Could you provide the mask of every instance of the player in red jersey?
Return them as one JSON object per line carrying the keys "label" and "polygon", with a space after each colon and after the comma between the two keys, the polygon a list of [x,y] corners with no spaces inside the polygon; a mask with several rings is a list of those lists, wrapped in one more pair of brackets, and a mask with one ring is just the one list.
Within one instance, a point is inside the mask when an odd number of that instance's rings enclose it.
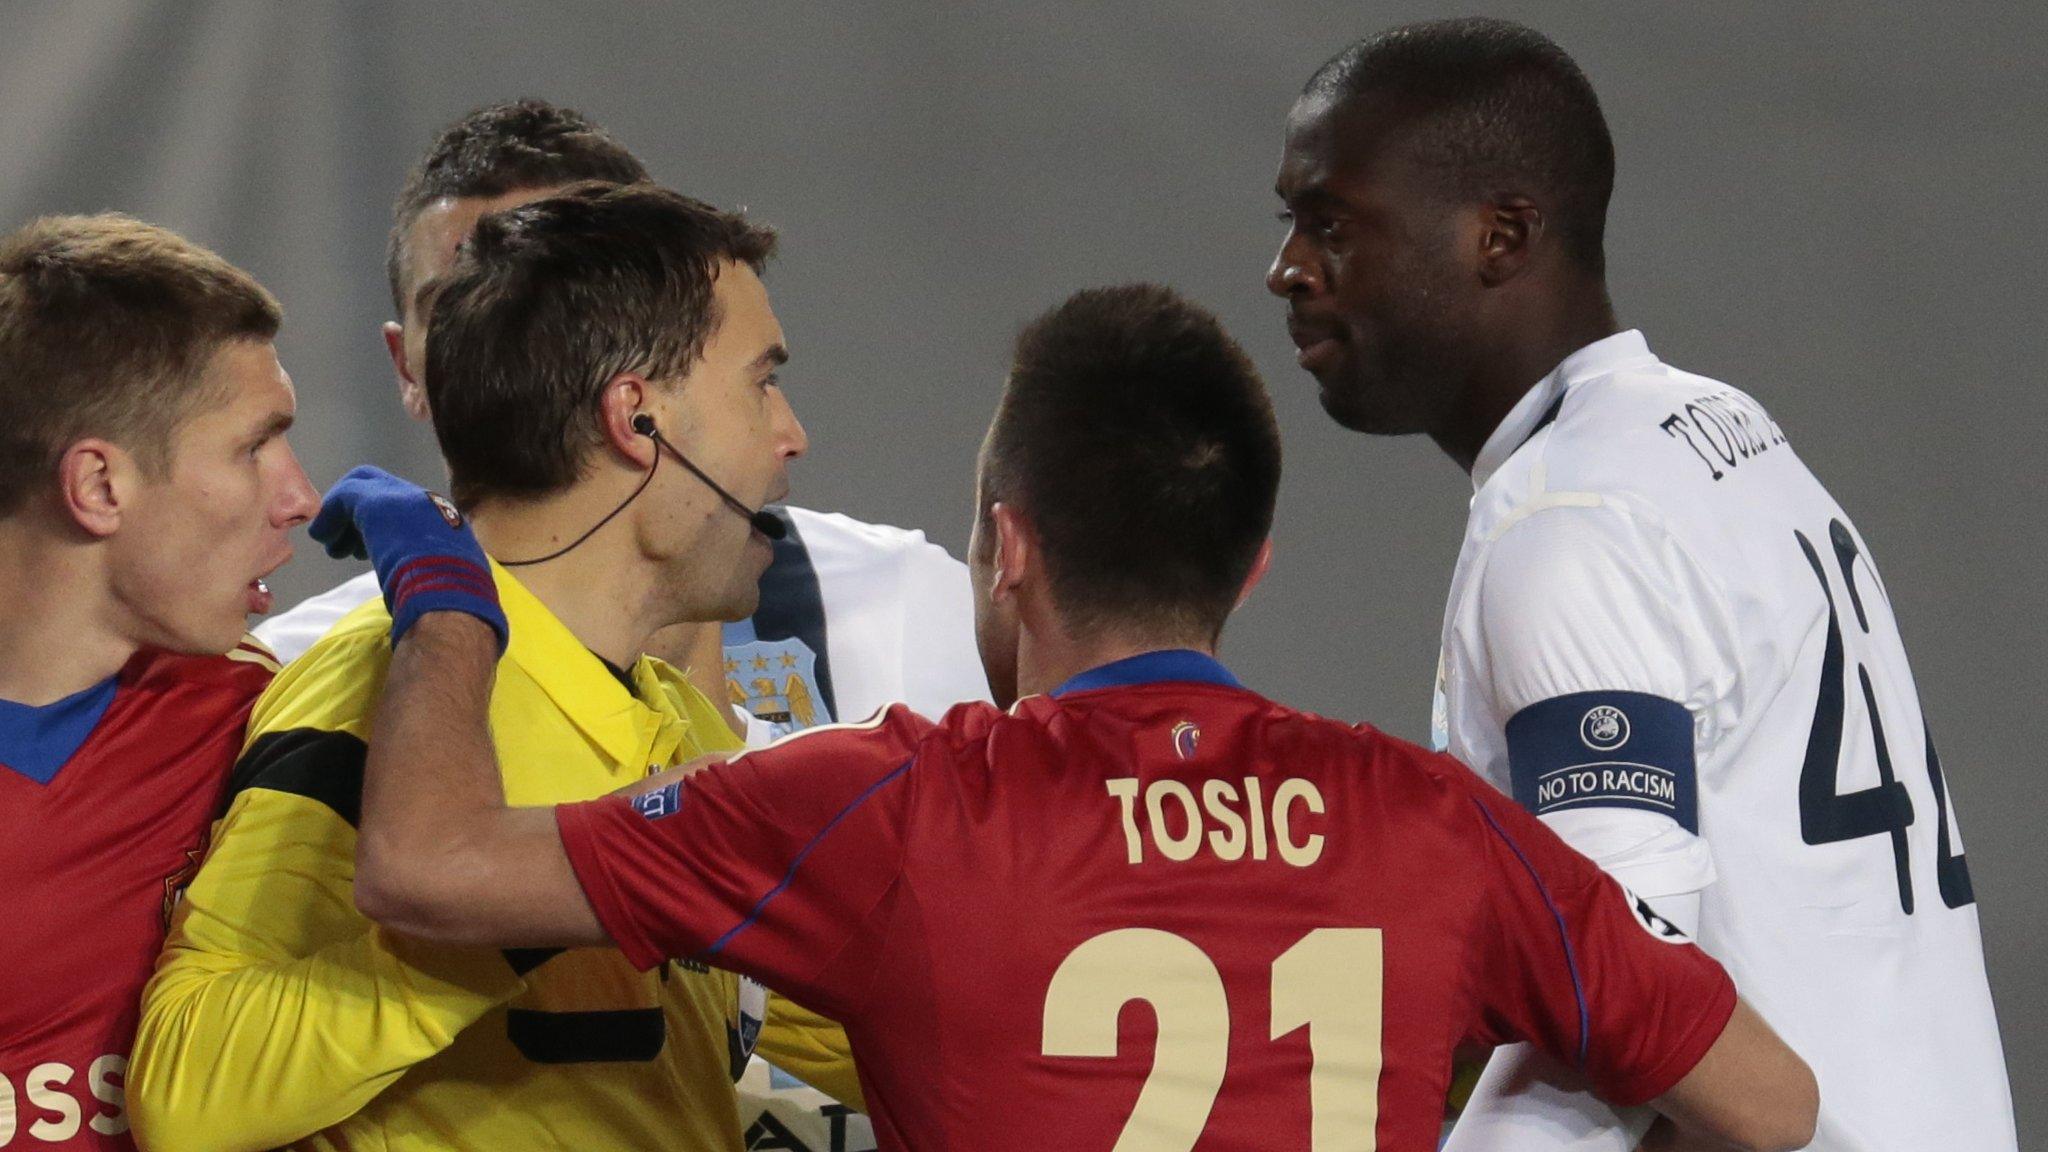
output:
{"label": "player in red jersey", "polygon": [[[1007,710],[963,704],[936,724],[894,707],[864,724],[817,730],[626,797],[544,811],[503,808],[484,720],[496,634],[457,614],[430,617],[398,647],[368,764],[355,896],[366,913],[405,933],[473,943],[570,944],[613,939],[637,965],[683,955],[748,972],[846,1023],[883,1148],[1433,1150],[1456,1046],[1528,1039],[1580,1070],[1591,1088],[1619,1102],[1652,1102],[1696,1133],[1748,1148],[1795,1148],[1810,1136],[1817,1096],[1808,1070],[1737,997],[1725,972],[1532,818],[1453,761],[1376,732],[1292,711],[1241,687],[1213,656],[1224,620],[1262,568],[1280,465],[1279,435],[1257,374],[1212,318],[1161,288],[1083,292],[1026,329],[982,456],[974,564],[982,657]],[[379,549],[421,547],[393,529],[426,495],[389,477],[349,481],[332,495],[314,534]]]}
{"label": "player in red jersey", "polygon": [[0,240],[0,604],[0,883],[8,908],[0,946],[0,1148],[131,1148],[122,1087],[140,994],[163,939],[169,902],[195,861],[241,743],[247,712],[275,668],[259,645],[241,641],[248,613],[269,610],[262,579],[290,558],[286,532],[314,511],[316,495],[282,436],[295,411],[292,390],[271,346],[282,316],[274,299],[243,271],[169,232],[122,216],[44,218]]}

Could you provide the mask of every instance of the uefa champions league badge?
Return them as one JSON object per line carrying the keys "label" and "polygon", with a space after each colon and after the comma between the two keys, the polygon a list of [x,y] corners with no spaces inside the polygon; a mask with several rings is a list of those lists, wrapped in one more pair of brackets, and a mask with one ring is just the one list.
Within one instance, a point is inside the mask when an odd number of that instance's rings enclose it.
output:
{"label": "uefa champions league badge", "polygon": [[645,818],[651,821],[671,816],[681,809],[683,781],[675,781],[653,792],[643,794],[631,801],[632,806]]}
{"label": "uefa champions league badge", "polygon": [[816,678],[816,654],[799,638],[757,640],[724,648],[724,668],[730,701],[769,726],[777,737],[833,721]]}
{"label": "uefa champions league badge", "polygon": [[1624,885],[1623,891],[1640,926],[1652,936],[1666,943],[1679,944],[1693,943],[1692,938],[1674,922],[1663,917],[1645,900]]}
{"label": "uefa champions league badge", "polygon": [[1180,759],[1184,761],[1192,759],[1197,749],[1200,737],[1200,728],[1191,721],[1184,720],[1175,724],[1171,731],[1173,747]]}

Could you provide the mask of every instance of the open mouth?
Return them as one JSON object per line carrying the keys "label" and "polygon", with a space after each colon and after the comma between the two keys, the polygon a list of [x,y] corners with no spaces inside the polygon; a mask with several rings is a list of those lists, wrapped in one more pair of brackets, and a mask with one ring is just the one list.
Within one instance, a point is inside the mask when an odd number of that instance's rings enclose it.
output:
{"label": "open mouth", "polygon": [[245,595],[248,613],[258,615],[266,615],[273,610],[275,598],[267,582],[268,577],[289,562],[292,554],[288,548],[282,557],[245,585]]}

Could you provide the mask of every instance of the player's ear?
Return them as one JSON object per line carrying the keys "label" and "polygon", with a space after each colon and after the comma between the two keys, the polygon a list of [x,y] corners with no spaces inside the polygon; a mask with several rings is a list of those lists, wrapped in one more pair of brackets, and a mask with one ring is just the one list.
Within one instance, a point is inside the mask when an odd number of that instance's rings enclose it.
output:
{"label": "player's ear", "polygon": [[989,520],[994,532],[992,598],[999,601],[1007,596],[1012,596],[1035,578],[1035,567],[1038,562],[1035,536],[1027,522],[1013,506],[997,501],[990,506]]}
{"label": "player's ear", "polygon": [[134,461],[123,448],[101,439],[88,438],[72,445],[61,457],[57,469],[63,508],[72,521],[90,535],[100,538],[112,536],[121,525],[123,500],[137,471]]}
{"label": "player's ear", "polygon": [[1268,572],[1273,554],[1273,542],[1269,536],[1262,544],[1254,559],[1251,569],[1241,587],[1235,607],[1242,607]]}
{"label": "player's ear", "polygon": [[1545,231],[1545,220],[1539,207],[1526,196],[1510,195],[1501,198],[1485,206],[1479,229],[1477,258],[1480,280],[1487,287],[1494,287],[1512,280],[1526,268]]}
{"label": "player's ear", "polygon": [[405,328],[398,322],[386,321],[382,326],[381,334],[394,369],[402,405],[411,417],[424,422],[430,420],[431,412],[423,387],[406,363]]}
{"label": "player's ear", "polygon": [[658,446],[651,436],[642,434],[634,428],[634,418],[643,414],[652,418],[656,429],[671,439],[677,434],[675,429],[663,426],[663,413],[655,402],[656,392],[646,378],[636,373],[622,371],[609,381],[600,395],[599,412],[600,426],[606,445],[619,455],[635,470],[645,470],[651,465]]}

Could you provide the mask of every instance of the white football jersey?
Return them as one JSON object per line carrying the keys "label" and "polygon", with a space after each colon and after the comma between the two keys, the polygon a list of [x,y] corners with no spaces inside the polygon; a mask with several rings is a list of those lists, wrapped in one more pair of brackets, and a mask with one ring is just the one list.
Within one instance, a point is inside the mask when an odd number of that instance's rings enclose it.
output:
{"label": "white football jersey", "polygon": [[2016,1146],[2011,1100],[1961,835],[1887,594],[1864,541],[1757,401],[1726,385],[1664,366],[1632,330],[1577,351],[1520,402],[1485,445],[1473,468],[1475,495],[1446,610],[1434,722],[1438,744],[1519,800],[1645,899],[1698,892],[1698,942],[1729,969],[1741,992],[1815,1069],[1822,1103],[1814,1150],[2007,1152]]}

